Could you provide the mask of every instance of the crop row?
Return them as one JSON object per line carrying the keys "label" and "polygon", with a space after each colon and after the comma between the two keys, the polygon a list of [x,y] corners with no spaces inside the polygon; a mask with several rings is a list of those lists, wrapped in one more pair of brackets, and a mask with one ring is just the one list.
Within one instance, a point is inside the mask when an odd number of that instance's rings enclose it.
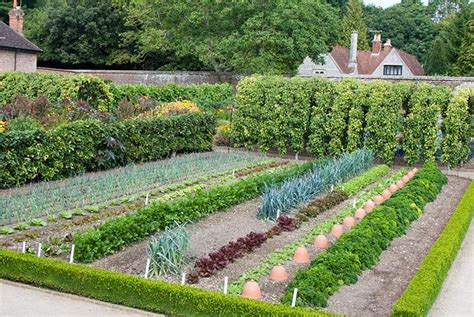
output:
{"label": "crop row", "polygon": [[391,240],[404,234],[412,222],[422,215],[425,204],[434,200],[447,180],[435,165],[427,164],[401,189],[395,192],[392,197],[377,207],[360,221],[353,229],[334,242],[327,252],[320,255],[312,262],[307,270],[298,271],[295,277],[289,284],[285,295],[282,299],[283,303],[289,304],[292,300],[293,289],[298,288],[299,292],[297,304],[301,306],[326,307],[327,299],[343,284],[354,284],[363,270],[371,268],[378,262],[380,254],[390,245]]}

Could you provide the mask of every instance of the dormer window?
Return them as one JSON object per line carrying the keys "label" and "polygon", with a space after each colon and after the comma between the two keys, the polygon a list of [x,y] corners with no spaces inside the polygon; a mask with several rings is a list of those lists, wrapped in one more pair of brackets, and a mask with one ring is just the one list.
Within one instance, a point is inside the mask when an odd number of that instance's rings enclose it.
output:
{"label": "dormer window", "polygon": [[402,66],[400,65],[384,65],[383,73],[384,75],[401,76],[402,74]]}

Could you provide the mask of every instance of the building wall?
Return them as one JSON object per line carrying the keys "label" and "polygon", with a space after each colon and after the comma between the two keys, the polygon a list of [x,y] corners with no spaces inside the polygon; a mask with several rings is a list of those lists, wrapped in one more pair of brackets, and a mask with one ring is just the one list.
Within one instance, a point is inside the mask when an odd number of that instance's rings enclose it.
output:
{"label": "building wall", "polygon": [[413,74],[395,50],[392,49],[391,51],[386,57],[380,65],[376,68],[372,74],[374,76],[384,77],[388,75],[383,75],[384,65],[398,65],[402,66],[402,77],[410,77],[414,76]]}
{"label": "building wall", "polygon": [[36,54],[35,54],[5,50],[0,50],[0,71],[14,71],[31,72],[35,72],[37,68],[37,58]]}
{"label": "building wall", "polygon": [[328,54],[324,54],[324,64],[315,64],[310,57],[306,57],[303,62],[298,68],[297,74],[306,76],[309,75],[337,75],[341,74],[341,72],[334,61]]}

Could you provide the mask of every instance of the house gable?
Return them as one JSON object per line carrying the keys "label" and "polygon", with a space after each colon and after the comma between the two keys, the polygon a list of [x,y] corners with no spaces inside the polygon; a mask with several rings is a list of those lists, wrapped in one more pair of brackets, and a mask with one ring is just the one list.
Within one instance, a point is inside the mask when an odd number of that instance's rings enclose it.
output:
{"label": "house gable", "polygon": [[372,73],[372,75],[377,76],[386,76],[388,75],[384,75],[384,66],[402,66],[402,71],[401,76],[405,77],[414,75],[413,73],[408,66],[397,52],[397,49],[391,49],[391,50],[387,55],[380,63],[377,67]]}
{"label": "house gable", "polygon": [[298,75],[306,76],[323,75],[337,75],[342,74],[340,69],[330,54],[323,55],[324,60],[324,64],[317,64],[313,62],[311,58],[307,56],[304,60],[302,64],[298,68]]}

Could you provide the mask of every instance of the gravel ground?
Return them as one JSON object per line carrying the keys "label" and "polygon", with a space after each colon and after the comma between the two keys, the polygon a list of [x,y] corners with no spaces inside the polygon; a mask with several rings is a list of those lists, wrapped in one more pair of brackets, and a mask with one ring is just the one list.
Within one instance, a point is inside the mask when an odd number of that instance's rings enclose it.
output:
{"label": "gravel ground", "polygon": [[410,228],[405,235],[394,240],[389,248],[382,253],[380,261],[374,268],[363,272],[356,284],[343,286],[336,294],[331,297],[328,304],[327,311],[354,316],[390,316],[392,306],[402,293],[417,270],[421,262],[443,229],[466,189],[469,184],[469,180],[452,176],[448,176],[448,183],[434,202],[427,204],[424,214]]}

